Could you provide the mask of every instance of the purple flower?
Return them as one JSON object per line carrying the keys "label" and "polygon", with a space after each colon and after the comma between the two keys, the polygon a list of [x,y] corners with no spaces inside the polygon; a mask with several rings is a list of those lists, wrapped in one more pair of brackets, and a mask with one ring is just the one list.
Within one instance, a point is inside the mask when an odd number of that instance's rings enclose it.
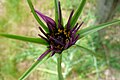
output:
{"label": "purple flower", "polygon": [[76,43],[76,42],[79,38],[79,34],[77,34],[77,32],[81,26],[82,26],[83,22],[78,26],[78,23],[76,23],[76,24],[73,28],[70,24],[70,22],[74,12],[74,11],[73,9],[70,15],[67,23],[65,27],[63,26],[62,21],[61,11],[60,2],[59,3],[58,15],[59,17],[58,22],[58,26],[55,21],[49,17],[48,17],[44,15],[40,12],[36,10],[35,11],[46,23],[48,27],[49,31],[48,33],[45,33],[43,29],[40,27],[39,28],[41,32],[46,36],[44,38],[42,35],[38,34],[39,36],[47,42],[48,42],[49,46],[48,45],[48,50],[43,53],[38,59],[39,60],[41,59],[49,53],[51,52],[51,56],[52,56],[56,53],[57,53],[61,54],[63,50],[67,49]]}

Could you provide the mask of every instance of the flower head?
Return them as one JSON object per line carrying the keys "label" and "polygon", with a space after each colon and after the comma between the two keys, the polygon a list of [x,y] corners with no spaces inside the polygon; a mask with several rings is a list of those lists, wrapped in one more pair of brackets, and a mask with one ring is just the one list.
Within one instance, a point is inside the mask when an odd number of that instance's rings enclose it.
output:
{"label": "flower head", "polygon": [[39,28],[41,32],[46,36],[44,38],[42,35],[38,34],[41,38],[48,42],[49,46],[48,45],[48,50],[43,53],[38,59],[39,60],[43,58],[45,56],[50,52],[51,52],[51,56],[52,56],[56,53],[60,53],[58,54],[62,53],[63,50],[67,49],[76,43],[76,42],[79,38],[79,36],[81,35],[77,34],[77,32],[82,25],[84,23],[82,22],[78,27],[78,23],[75,23],[77,24],[73,27],[70,25],[71,19],[73,15],[74,11],[73,9],[70,15],[67,23],[65,27],[63,26],[62,21],[60,2],[57,4],[59,4],[58,13],[59,18],[58,19],[58,24],[52,19],[51,18],[44,15],[40,12],[36,10],[35,11],[46,23],[48,27],[49,31],[48,33],[45,33],[43,29],[40,27]]}

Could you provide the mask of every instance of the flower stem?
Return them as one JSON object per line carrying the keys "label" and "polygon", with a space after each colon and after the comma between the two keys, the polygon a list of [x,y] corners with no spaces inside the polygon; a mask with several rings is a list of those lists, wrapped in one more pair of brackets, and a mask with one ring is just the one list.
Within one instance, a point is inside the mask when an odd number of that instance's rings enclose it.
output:
{"label": "flower stem", "polygon": [[62,73],[61,63],[62,61],[62,55],[61,53],[57,60],[58,64],[57,64],[58,76],[58,80],[64,80]]}
{"label": "flower stem", "polygon": [[48,32],[47,26],[42,22],[36,13],[33,5],[31,1],[32,0],[27,0],[28,3],[32,13],[33,13],[33,15],[37,21],[46,32]]}

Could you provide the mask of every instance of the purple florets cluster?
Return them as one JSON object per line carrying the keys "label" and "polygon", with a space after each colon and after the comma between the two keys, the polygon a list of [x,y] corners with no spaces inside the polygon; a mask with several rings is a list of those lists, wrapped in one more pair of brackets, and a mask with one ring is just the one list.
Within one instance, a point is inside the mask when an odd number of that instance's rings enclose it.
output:
{"label": "purple florets cluster", "polygon": [[59,6],[58,13],[59,11],[58,15],[59,13],[58,26],[55,21],[49,17],[48,17],[44,15],[40,12],[36,10],[35,11],[46,23],[48,27],[49,31],[48,33],[45,33],[43,29],[40,27],[39,28],[41,32],[46,36],[44,38],[42,35],[38,34],[40,37],[49,43],[48,50],[43,53],[38,59],[39,60],[49,53],[50,52],[51,52],[51,56],[52,56],[56,53],[60,53],[64,50],[75,44],[76,42],[79,38],[79,34],[77,34],[77,32],[81,26],[82,26],[83,22],[78,26],[78,22],[73,28],[70,24],[70,22],[74,12],[74,10],[72,11],[69,18],[67,23],[65,27],[63,26],[62,21],[61,10],[60,6],[60,2],[59,1]]}

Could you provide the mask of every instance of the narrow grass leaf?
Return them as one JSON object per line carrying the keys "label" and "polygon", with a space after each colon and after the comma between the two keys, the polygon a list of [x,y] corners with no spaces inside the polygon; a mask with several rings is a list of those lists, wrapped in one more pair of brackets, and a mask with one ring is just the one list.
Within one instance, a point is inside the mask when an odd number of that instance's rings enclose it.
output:
{"label": "narrow grass leaf", "polygon": [[46,25],[42,22],[38,16],[35,11],[32,3],[31,0],[27,0],[28,3],[32,13],[33,13],[34,16],[37,21],[46,32],[48,32],[48,29]]}
{"label": "narrow grass leaf", "polygon": [[86,51],[91,55],[94,56],[99,59],[103,57],[102,56],[97,54],[91,50],[82,46],[76,44],[76,46],[80,49],[82,49]]}
{"label": "narrow grass leaf", "polygon": [[72,18],[71,23],[71,28],[72,26],[73,28],[76,23],[79,17],[80,16],[83,9],[86,3],[86,0],[81,0],[81,2],[78,8]]}
{"label": "narrow grass leaf", "polygon": [[109,22],[105,23],[95,26],[88,27],[84,29],[79,31],[78,34],[80,34],[80,38],[84,37],[89,34],[96,32],[97,32],[97,31],[109,26],[120,23],[120,20],[116,20]]}
{"label": "narrow grass leaf", "polygon": [[1,36],[13,39],[20,40],[28,42],[36,43],[46,45],[48,45],[48,43],[42,39],[40,38],[34,38],[22,36],[10,34],[0,34],[0,36]]}
{"label": "narrow grass leaf", "polygon": [[57,74],[57,72],[52,70],[41,68],[37,68],[37,70],[41,72],[41,71],[51,75],[51,74],[56,76]]}
{"label": "narrow grass leaf", "polygon": [[32,72],[36,69],[38,65],[42,64],[44,62],[49,58],[50,58],[50,54],[49,54],[45,57],[44,57],[40,60],[35,61],[29,69],[18,79],[21,80],[25,80],[30,74]]}
{"label": "narrow grass leaf", "polygon": [[55,10],[55,21],[58,26],[58,0],[54,0]]}

